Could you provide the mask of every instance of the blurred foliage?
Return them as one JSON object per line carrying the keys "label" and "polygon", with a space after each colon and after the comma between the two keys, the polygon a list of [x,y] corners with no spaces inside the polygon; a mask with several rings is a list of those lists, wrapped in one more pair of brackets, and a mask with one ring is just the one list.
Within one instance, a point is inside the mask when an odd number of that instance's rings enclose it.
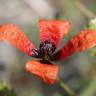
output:
{"label": "blurred foliage", "polygon": [[0,83],[0,96],[17,96],[14,90],[4,83]]}
{"label": "blurred foliage", "polygon": [[[96,30],[96,17],[95,17],[91,19],[90,18],[86,28]],[[92,49],[92,55],[95,56],[96,56],[96,47]]]}
{"label": "blurred foliage", "polygon": [[92,51],[92,56],[96,56],[96,46]]}
{"label": "blurred foliage", "polygon": [[94,78],[93,78],[89,85],[87,87],[80,96],[96,96],[96,77]]}
{"label": "blurred foliage", "polygon": [[96,17],[93,18],[89,20],[87,28],[96,30]]}

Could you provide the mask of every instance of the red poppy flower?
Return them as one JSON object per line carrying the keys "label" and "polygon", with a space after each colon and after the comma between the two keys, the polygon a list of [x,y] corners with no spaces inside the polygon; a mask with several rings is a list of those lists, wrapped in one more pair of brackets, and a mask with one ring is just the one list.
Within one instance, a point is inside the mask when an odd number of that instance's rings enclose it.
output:
{"label": "red poppy flower", "polygon": [[40,58],[35,60],[30,60],[26,63],[25,68],[28,71],[42,79],[45,83],[50,84],[54,84],[54,83],[56,80],[58,72],[58,66],[51,63],[49,62],[52,61],[65,59],[68,55],[69,56],[74,53],[77,52],[83,51],[96,45],[96,32],[95,30],[87,29],[78,33],[77,35],[73,37],[57,52],[56,53],[56,49],[59,45],[62,39],[62,37],[68,33],[70,25],[70,23],[66,21],[56,20],[40,20],[38,24],[40,35],[40,48],[38,49],[32,44],[21,30],[16,26],[12,24],[6,24],[0,25],[0,40],[3,41],[11,43],[13,45],[26,54],[30,56],[36,58]]}

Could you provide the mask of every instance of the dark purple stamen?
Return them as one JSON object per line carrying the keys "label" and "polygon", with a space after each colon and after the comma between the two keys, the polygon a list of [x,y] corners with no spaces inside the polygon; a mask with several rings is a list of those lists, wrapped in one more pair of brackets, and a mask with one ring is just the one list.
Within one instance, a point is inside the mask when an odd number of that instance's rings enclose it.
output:
{"label": "dark purple stamen", "polygon": [[50,59],[53,53],[56,49],[55,44],[51,42],[49,41],[51,40],[46,40],[40,44],[40,53],[43,59],[48,60]]}
{"label": "dark purple stamen", "polygon": [[42,58],[44,60],[50,60],[54,51],[56,50],[55,44],[52,42],[49,41],[51,40],[45,40],[45,41],[40,43],[40,49],[38,50],[34,50],[34,57],[38,58]]}

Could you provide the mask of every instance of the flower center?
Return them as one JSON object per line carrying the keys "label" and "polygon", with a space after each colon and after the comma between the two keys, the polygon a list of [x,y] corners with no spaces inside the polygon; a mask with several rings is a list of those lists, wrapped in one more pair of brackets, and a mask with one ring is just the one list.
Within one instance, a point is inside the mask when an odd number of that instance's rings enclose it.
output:
{"label": "flower center", "polygon": [[39,53],[42,59],[47,60],[51,60],[49,59],[53,56],[52,55],[56,48],[54,43],[50,42],[50,40],[46,40],[40,44],[40,48],[39,52],[41,53]]}

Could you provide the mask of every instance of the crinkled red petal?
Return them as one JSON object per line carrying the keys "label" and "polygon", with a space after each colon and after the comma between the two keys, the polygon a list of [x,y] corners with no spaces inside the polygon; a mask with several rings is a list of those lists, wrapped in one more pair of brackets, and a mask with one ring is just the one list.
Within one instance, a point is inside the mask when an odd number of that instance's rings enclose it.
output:
{"label": "crinkled red petal", "polygon": [[0,25],[0,41],[4,41],[10,43],[16,47],[20,50],[29,55],[32,55],[32,49],[36,49],[35,48],[33,45],[28,39],[25,35],[18,27],[14,25],[9,23],[10,24],[4,24]]}
{"label": "crinkled red petal", "polygon": [[56,80],[58,72],[58,66],[56,65],[45,64],[34,60],[29,60],[26,64],[25,69],[29,72],[33,74],[42,79],[45,83],[50,84],[54,84]]}
{"label": "crinkled red petal", "polygon": [[53,60],[61,60],[67,57],[68,56],[69,56],[75,52],[78,52],[83,51],[89,48],[96,46],[96,31],[94,30],[88,29],[90,30],[86,30],[82,31],[72,38],[65,44],[63,48],[61,48],[61,50],[55,54],[54,54],[53,58],[55,59]]}
{"label": "crinkled red petal", "polygon": [[54,20],[40,20],[38,26],[39,26],[40,36],[40,41],[42,42],[46,40],[50,40],[51,42],[55,43],[56,47],[58,46],[62,39],[62,37],[68,33],[70,25],[68,21]]}

